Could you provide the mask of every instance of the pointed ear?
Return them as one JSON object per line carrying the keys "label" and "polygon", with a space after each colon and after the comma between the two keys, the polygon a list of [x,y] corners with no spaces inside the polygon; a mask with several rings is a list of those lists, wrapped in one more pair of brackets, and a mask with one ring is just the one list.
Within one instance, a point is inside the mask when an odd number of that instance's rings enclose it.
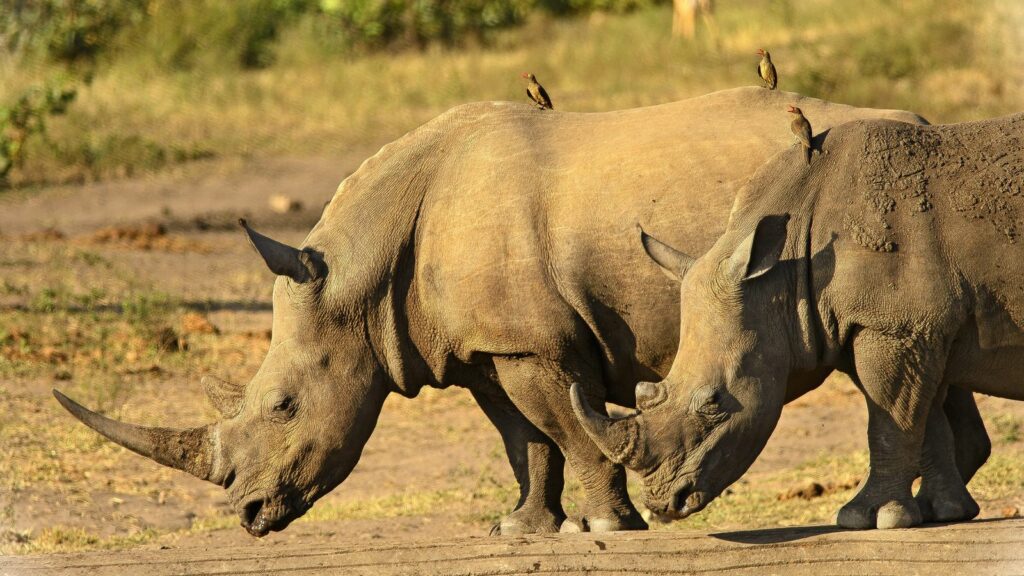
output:
{"label": "pointed ear", "polygon": [[763,275],[773,268],[778,262],[786,243],[788,222],[790,218],[789,214],[782,215],[770,215],[762,218],[754,231],[737,246],[729,260],[729,267],[735,278],[741,281],[747,281]]}
{"label": "pointed ear", "polygon": [[291,247],[261,234],[249,227],[245,219],[240,219],[239,223],[245,231],[252,246],[256,249],[272,272],[280,276],[286,276],[298,283],[302,283],[322,278],[324,271],[324,265],[318,256],[310,252]]}
{"label": "pointed ear", "polygon": [[679,282],[696,260],[685,254],[647,234],[638,224],[641,242],[646,252],[651,259],[660,266],[664,273]]}
{"label": "pointed ear", "polygon": [[244,386],[234,384],[218,378],[211,375],[203,376],[201,383],[208,397],[220,413],[226,418],[230,418],[236,415],[240,410],[244,394]]}

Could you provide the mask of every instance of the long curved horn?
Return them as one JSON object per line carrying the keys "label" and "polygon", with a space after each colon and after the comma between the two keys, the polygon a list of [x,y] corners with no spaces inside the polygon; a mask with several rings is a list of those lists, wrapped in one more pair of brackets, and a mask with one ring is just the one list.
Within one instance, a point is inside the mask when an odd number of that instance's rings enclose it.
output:
{"label": "long curved horn", "polygon": [[211,426],[180,430],[156,427],[145,427],[116,421],[89,410],[54,389],[53,394],[63,407],[83,423],[121,446],[164,465],[184,471],[203,480],[211,480],[213,464],[213,451],[210,446]]}
{"label": "long curved horn", "polygon": [[323,272],[321,264],[311,252],[298,249],[272,239],[255,231],[249,227],[246,219],[239,219],[240,226],[244,229],[251,244],[262,257],[270,270],[275,274],[288,277],[298,283],[302,283],[317,279],[322,276]]}
{"label": "long curved horn", "polygon": [[573,383],[570,392],[572,405],[575,413],[587,433],[609,459],[616,463],[631,468],[637,468],[643,454],[639,425],[635,415],[617,419],[613,419],[596,412],[582,395],[582,389],[578,383]]}

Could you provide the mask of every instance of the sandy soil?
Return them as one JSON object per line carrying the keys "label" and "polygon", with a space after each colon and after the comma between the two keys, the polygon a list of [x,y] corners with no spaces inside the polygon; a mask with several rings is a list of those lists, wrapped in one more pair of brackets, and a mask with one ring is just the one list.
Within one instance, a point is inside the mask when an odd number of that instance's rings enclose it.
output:
{"label": "sandy soil", "polygon": [[1020,536],[1024,521],[1003,520],[905,530],[848,532],[829,527],[813,527],[708,533],[676,532],[589,534],[503,538],[479,538],[401,542],[290,543],[260,548],[253,546],[229,550],[207,546],[187,549],[84,554],[0,560],[0,575],[58,574],[92,576],[146,573],[151,576],[178,574],[343,574],[376,576],[399,574],[460,575],[545,574],[709,574],[742,575],[785,574],[815,576],[826,574],[929,575],[951,570],[960,574],[991,575],[1020,574],[1024,569],[1024,541]]}

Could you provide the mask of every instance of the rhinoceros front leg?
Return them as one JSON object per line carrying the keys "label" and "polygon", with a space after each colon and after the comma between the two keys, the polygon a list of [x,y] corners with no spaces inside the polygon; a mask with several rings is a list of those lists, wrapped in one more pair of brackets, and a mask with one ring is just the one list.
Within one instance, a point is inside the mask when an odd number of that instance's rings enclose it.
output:
{"label": "rhinoceros front leg", "polygon": [[564,485],[564,469],[565,459],[555,443],[529,422],[501,389],[496,385],[484,387],[476,387],[471,390],[478,403],[502,436],[508,459],[520,488],[520,497],[513,511],[492,528],[491,535],[511,535],[558,532],[566,517],[561,505],[561,496]]}
{"label": "rhinoceros front leg", "polygon": [[582,529],[596,532],[605,531],[646,529],[647,525],[630,501],[626,487],[626,476],[623,468],[611,462],[588,436],[574,414],[568,390],[574,381],[589,385],[602,381],[599,375],[587,367],[571,366],[565,362],[555,362],[536,357],[521,358],[496,358],[494,362],[501,384],[516,407],[538,428],[559,446],[585,489],[587,497],[582,527],[567,524],[563,528],[572,531]]}
{"label": "rhinoceros front leg", "polygon": [[[921,464],[922,484],[915,498],[925,521],[935,521],[944,522],[970,520],[980,512],[980,508],[967,490],[965,483],[976,469],[969,466],[973,457],[958,466],[957,457],[964,458],[957,448],[951,426],[943,407],[943,395],[939,394],[934,400],[928,417]],[[969,401],[969,405],[961,406],[961,412],[973,408],[975,415],[977,410],[970,392],[950,387],[946,399],[962,403]],[[975,429],[970,423],[960,422],[965,427],[960,430],[961,435],[974,433]],[[978,421],[984,431],[979,414]]]}
{"label": "rhinoceros front leg", "polygon": [[[870,471],[858,494],[838,511],[837,522],[841,527],[854,529],[910,527],[922,523],[921,510],[912,495],[912,484],[920,469],[924,437],[933,402],[940,391],[946,358],[946,348],[938,338],[928,340],[918,335],[894,336],[863,328],[855,337],[853,344],[856,375],[866,397],[868,409],[868,440],[870,455]],[[950,455],[952,439],[950,433]]]}

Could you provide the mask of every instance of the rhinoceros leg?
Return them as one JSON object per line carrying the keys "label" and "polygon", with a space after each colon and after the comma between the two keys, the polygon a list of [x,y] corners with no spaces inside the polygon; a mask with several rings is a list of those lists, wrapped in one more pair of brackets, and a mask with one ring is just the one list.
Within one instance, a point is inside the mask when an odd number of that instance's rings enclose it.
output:
{"label": "rhinoceros leg", "polygon": [[564,485],[564,468],[565,460],[555,443],[529,422],[497,385],[483,387],[475,387],[471,390],[478,403],[502,436],[508,458],[520,488],[520,497],[513,512],[504,518],[492,530],[492,534],[509,535],[558,532],[566,517],[561,505],[561,496]]}
{"label": "rhinoceros leg", "polygon": [[962,480],[966,484],[987,460],[991,452],[991,442],[980,414],[972,392],[963,388],[951,385],[947,393],[943,408],[954,436],[956,463]]}
{"label": "rhinoceros leg", "polygon": [[[937,395],[943,396],[942,379],[948,348],[940,337],[926,338],[920,335],[895,336],[863,328],[855,337],[853,343],[856,377],[866,397],[868,409],[868,439],[870,455],[870,471],[856,496],[839,510],[836,523],[845,528],[897,528],[914,526],[922,522],[921,511],[911,492],[912,483],[920,471],[924,439],[930,412]],[[938,442],[948,442],[947,448],[952,455],[952,434]]]}
{"label": "rhinoceros leg", "polygon": [[[589,367],[575,366],[566,361],[556,362],[534,356],[525,358],[496,358],[494,362],[502,386],[518,409],[538,428],[559,446],[586,491],[587,497],[583,530],[604,531],[646,529],[646,524],[629,499],[624,468],[610,461],[590,438],[574,415],[568,390],[573,382],[589,385],[602,381],[598,373]],[[572,530],[581,528],[567,525],[566,529]]]}
{"label": "rhinoceros leg", "polygon": [[[944,400],[957,400],[957,396],[965,393],[970,401],[969,406],[977,413],[976,407],[970,393],[957,388],[950,388],[946,398],[937,396],[929,413],[923,449],[921,467],[922,484],[915,498],[925,521],[935,521],[944,522],[970,520],[980,512],[980,508],[967,490],[962,469],[958,469],[956,442],[947,415],[942,406]],[[966,406],[955,414],[961,417]],[[962,432],[970,433],[972,428],[968,427]]]}

